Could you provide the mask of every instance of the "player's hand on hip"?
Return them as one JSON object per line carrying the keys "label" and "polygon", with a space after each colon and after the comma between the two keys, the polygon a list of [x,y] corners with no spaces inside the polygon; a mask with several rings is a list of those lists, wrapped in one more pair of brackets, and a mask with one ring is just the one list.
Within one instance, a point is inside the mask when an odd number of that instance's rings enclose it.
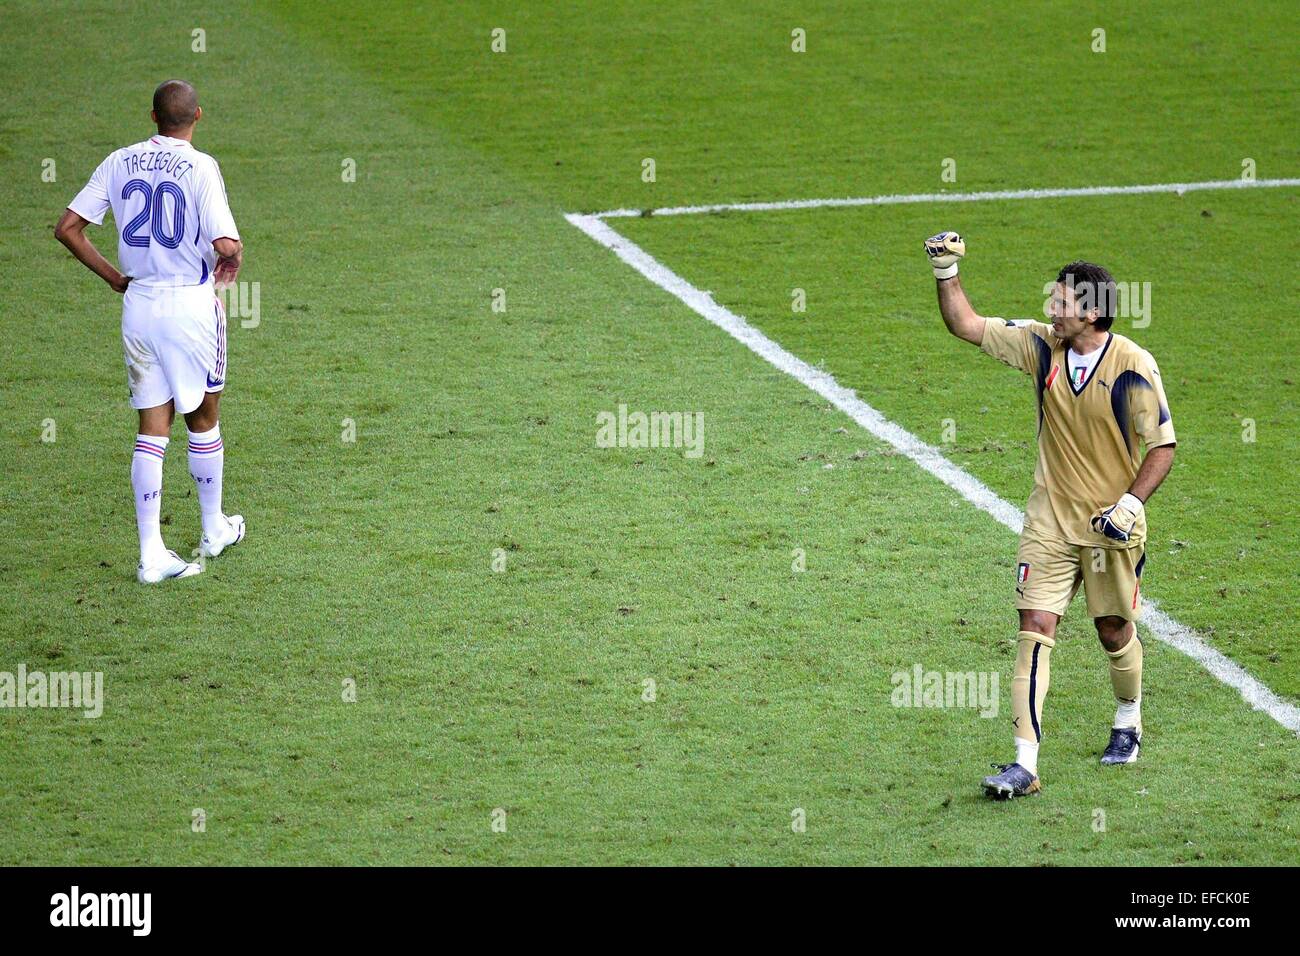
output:
{"label": "player's hand on hip", "polygon": [[242,263],[242,253],[231,257],[219,257],[213,272],[214,285],[219,288],[234,284]]}
{"label": "player's hand on hip", "polygon": [[1116,504],[1097,512],[1091,519],[1091,526],[1094,531],[1114,540],[1125,542],[1129,540],[1134,527],[1144,511],[1144,504],[1133,495],[1126,493]]}
{"label": "player's hand on hip", "polygon": [[925,240],[925,248],[937,279],[946,279],[955,276],[958,271],[958,261],[965,255],[965,243],[958,233],[951,231],[943,231]]}
{"label": "player's hand on hip", "polygon": [[124,294],[128,286],[132,280],[132,277],[119,274],[118,278],[109,281],[109,285],[117,294]]}

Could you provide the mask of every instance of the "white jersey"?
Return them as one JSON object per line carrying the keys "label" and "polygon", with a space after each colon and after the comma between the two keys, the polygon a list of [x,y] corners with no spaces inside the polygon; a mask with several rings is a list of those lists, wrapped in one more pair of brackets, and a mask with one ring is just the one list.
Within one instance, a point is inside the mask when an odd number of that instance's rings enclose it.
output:
{"label": "white jersey", "polygon": [[210,282],[216,256],[212,241],[223,237],[239,239],[216,159],[195,149],[188,141],[158,134],[143,142],[116,150],[103,161],[69,208],[90,222],[101,225],[105,214],[111,206],[119,233],[119,266],[124,275],[132,277],[132,286],[202,285]]}

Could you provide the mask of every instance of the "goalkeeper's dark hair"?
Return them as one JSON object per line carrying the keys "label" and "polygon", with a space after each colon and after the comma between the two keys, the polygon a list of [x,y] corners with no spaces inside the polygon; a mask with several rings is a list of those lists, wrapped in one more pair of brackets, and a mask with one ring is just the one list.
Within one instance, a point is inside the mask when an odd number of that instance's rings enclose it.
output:
{"label": "goalkeeper's dark hair", "polygon": [[1100,331],[1109,330],[1116,315],[1117,305],[1117,289],[1115,279],[1104,267],[1086,261],[1078,260],[1065,265],[1058,274],[1056,282],[1065,284],[1073,292],[1081,312],[1096,310],[1095,328]]}

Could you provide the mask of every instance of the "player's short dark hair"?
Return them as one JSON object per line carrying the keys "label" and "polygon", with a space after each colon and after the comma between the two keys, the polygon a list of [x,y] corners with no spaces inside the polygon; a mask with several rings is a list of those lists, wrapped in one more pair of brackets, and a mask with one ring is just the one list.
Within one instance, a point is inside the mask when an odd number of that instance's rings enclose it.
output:
{"label": "player's short dark hair", "polygon": [[1117,289],[1115,279],[1103,266],[1077,259],[1061,268],[1056,281],[1070,288],[1083,311],[1096,310],[1095,329],[1105,331],[1110,328],[1116,315],[1117,305]]}
{"label": "player's short dark hair", "polygon": [[185,129],[193,124],[198,106],[197,95],[193,86],[184,80],[173,79],[162,82],[156,89],[153,96],[153,107],[159,132],[165,134],[171,131]]}

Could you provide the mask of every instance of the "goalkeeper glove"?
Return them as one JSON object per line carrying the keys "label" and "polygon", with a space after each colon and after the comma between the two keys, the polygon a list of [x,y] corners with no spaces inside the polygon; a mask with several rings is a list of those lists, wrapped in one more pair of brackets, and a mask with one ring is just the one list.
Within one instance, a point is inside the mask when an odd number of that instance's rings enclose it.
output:
{"label": "goalkeeper glove", "polygon": [[1115,505],[1101,510],[1091,518],[1092,530],[1116,541],[1127,542],[1137,522],[1144,512],[1144,506],[1141,500],[1126,492]]}
{"label": "goalkeeper glove", "polygon": [[926,240],[925,247],[937,279],[948,279],[958,274],[958,260],[965,255],[965,243],[958,233],[951,231],[944,231]]}

